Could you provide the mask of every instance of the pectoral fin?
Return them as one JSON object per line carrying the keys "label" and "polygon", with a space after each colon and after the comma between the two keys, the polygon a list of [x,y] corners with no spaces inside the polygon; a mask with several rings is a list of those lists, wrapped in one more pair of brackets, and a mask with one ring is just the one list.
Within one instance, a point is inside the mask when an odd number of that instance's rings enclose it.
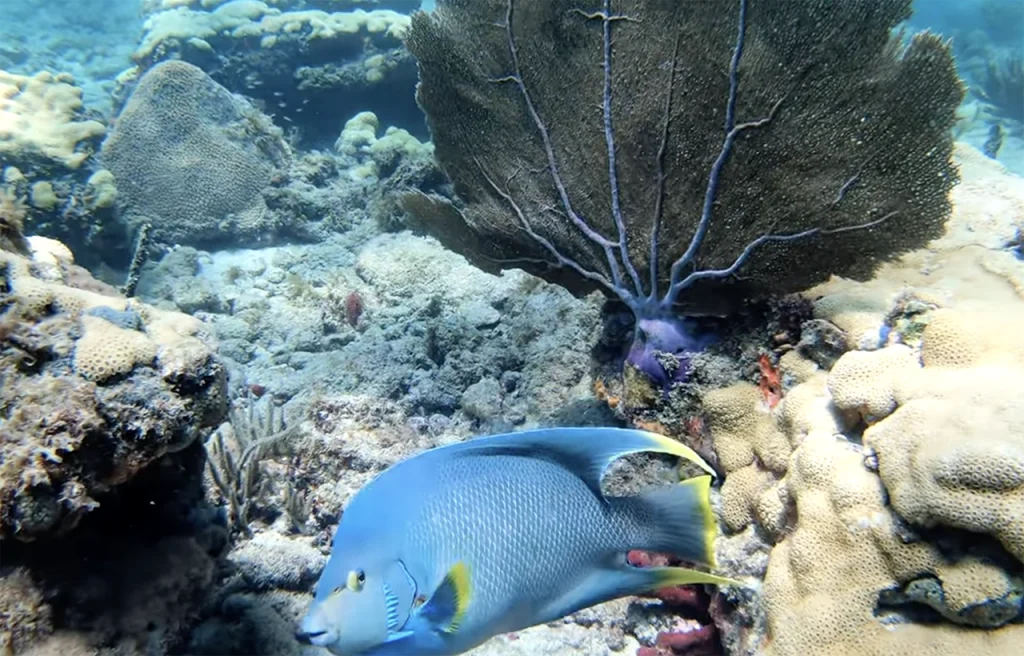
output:
{"label": "pectoral fin", "polygon": [[460,561],[453,566],[433,594],[417,612],[428,624],[445,633],[453,634],[457,632],[468,608],[471,595],[470,573],[467,565]]}

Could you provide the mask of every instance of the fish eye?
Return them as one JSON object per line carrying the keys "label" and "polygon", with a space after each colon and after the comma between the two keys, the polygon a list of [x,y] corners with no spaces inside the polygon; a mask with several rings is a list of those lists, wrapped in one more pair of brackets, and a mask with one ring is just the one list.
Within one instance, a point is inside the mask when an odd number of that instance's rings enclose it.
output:
{"label": "fish eye", "polygon": [[365,572],[360,569],[349,571],[347,579],[347,588],[357,592],[361,590],[365,581]]}

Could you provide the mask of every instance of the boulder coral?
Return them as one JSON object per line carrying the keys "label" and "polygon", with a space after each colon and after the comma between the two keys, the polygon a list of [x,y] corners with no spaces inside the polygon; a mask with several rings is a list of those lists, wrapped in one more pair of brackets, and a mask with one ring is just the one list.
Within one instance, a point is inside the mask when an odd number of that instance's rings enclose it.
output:
{"label": "boulder coral", "polygon": [[[875,351],[850,351],[827,373],[812,366],[788,369],[804,372],[774,411],[767,408],[754,385],[743,383],[705,395],[705,418],[727,478],[722,488],[721,512],[726,531],[719,556],[740,572],[765,578],[754,600],[756,626],[722,631],[730,654],[933,654],[1008,653],[1023,639],[1020,515],[1024,512],[1023,443],[1012,427],[1020,424],[1022,410],[1006,381],[1024,374],[1019,364],[954,371],[921,366],[915,351],[901,343]],[[763,558],[738,560],[753,544],[762,544]],[[955,528],[995,537],[1005,549],[993,541],[957,534]],[[977,334],[962,333],[957,340],[971,343]],[[947,533],[937,541],[935,530]]]}
{"label": "boulder coral", "polygon": [[[1024,457],[1024,408],[1018,386],[1024,374],[1024,341],[1019,332],[1024,312],[1010,308],[993,311],[936,310],[925,328],[921,350],[924,366],[909,367],[874,383],[896,401],[892,411],[877,418],[864,433],[864,444],[876,452],[880,477],[889,493],[892,506],[902,516],[918,526],[947,526],[993,536],[1020,561],[1024,562]],[[873,352],[877,356],[889,349]]]}
{"label": "boulder coral", "polygon": [[28,541],[65,534],[97,505],[96,497],[128,481],[164,454],[184,449],[220,422],[226,412],[226,372],[214,352],[215,344],[200,321],[180,313],[164,311],[121,295],[74,264],[67,249],[55,241],[30,238],[34,252],[32,258],[0,250],[0,443],[0,540]]}
{"label": "boulder coral", "polygon": [[231,91],[254,99],[295,131],[305,144],[326,148],[341,126],[338,117],[346,117],[368,108],[378,113],[385,122],[422,131],[422,121],[413,98],[416,79],[415,64],[402,43],[411,18],[398,10],[411,11],[419,5],[408,0],[369,1],[325,0],[233,0],[225,2],[207,1],[150,3],[152,10],[144,25],[143,35],[132,57],[137,64],[119,77],[124,89],[159,62],[178,59],[198,66]]}
{"label": "boulder coral", "polygon": [[260,192],[269,187],[275,171],[287,169],[292,155],[280,132],[265,115],[215,82],[200,69],[186,62],[165,62],[151,69],[140,81],[103,146],[102,159],[117,184],[116,202],[124,221],[134,226],[149,223],[154,241],[205,246],[229,241],[236,247],[241,240],[258,241],[272,235],[278,227]]}
{"label": "boulder coral", "polygon": [[[715,613],[726,652],[733,655],[846,654],[1012,654],[1024,640],[1024,523],[1024,440],[1019,429],[1024,413],[1017,391],[1024,372],[1024,285],[1024,264],[1004,247],[1024,218],[1024,183],[970,148],[957,147],[963,182],[953,192],[954,211],[941,238],[882,267],[872,280],[859,283],[838,277],[803,294],[814,307],[800,343],[778,358],[784,398],[771,408],[753,383],[743,382],[702,394],[703,422],[725,476],[719,507],[725,535],[719,541],[719,562],[728,563],[736,576],[761,580],[718,599]],[[824,325],[839,335],[837,355],[823,359],[812,345]]]}

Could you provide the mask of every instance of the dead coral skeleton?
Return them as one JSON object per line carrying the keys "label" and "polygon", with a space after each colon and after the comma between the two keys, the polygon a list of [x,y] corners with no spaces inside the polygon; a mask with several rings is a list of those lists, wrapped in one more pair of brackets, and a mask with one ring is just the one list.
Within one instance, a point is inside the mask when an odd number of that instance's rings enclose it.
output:
{"label": "dead coral skeleton", "polygon": [[[290,426],[272,396],[267,395],[262,415],[258,409],[260,399],[247,388],[245,394],[234,402],[229,412],[229,420],[212,433],[205,445],[207,453],[207,467],[213,481],[227,503],[233,527],[248,536],[252,535],[249,523],[253,502],[260,494],[266,481],[261,474],[260,462],[278,446],[287,445],[298,432],[296,427]],[[286,508],[290,511],[301,509],[302,504],[294,499],[299,494],[291,489],[286,495]]]}

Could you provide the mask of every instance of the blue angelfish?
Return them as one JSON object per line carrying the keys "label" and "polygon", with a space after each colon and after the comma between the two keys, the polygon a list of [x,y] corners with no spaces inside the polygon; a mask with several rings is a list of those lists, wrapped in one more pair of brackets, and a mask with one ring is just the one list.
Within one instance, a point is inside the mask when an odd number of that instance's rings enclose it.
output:
{"label": "blue angelfish", "polygon": [[713,547],[716,525],[709,502],[710,474],[627,497],[608,497],[601,492],[601,479],[609,464],[622,455],[639,452],[658,452],[684,457],[713,475],[713,471],[694,451],[667,437],[643,431],[611,428],[555,428],[484,437],[424,452],[391,467],[358,492],[347,507],[335,533],[331,555],[316,587],[314,601],[301,623],[298,639],[325,647],[338,656],[446,656],[463,653],[495,635],[545,623],[602,602],[671,585],[703,583],[728,584],[734,581],[696,570],[675,567],[637,568],[627,562],[628,550],[668,552],[695,563],[714,567]]}

